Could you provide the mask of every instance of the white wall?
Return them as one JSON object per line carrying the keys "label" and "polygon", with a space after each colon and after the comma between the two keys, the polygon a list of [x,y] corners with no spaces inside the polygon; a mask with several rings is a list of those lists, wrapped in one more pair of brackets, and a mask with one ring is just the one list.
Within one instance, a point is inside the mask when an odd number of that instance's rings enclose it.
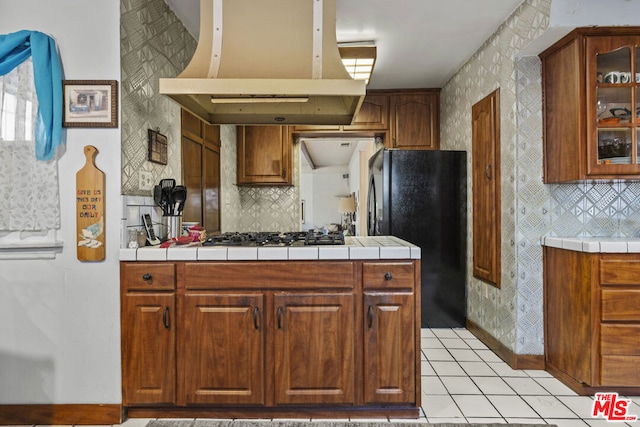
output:
{"label": "white wall", "polygon": [[348,180],[343,178],[343,174],[348,174],[348,167],[329,167],[318,169],[310,173],[300,173],[300,197],[307,204],[306,209],[306,223],[301,225],[303,230],[314,229],[320,229],[325,226],[330,229],[332,223],[341,224],[341,215],[338,211],[339,201],[339,196],[344,196],[349,194],[349,187]]}
{"label": "white wall", "polygon": [[[75,403],[121,403],[120,380],[119,272],[120,219],[122,215],[120,192],[121,133],[119,129],[66,129],[66,140],[59,163],[59,172],[62,221],[59,236],[65,242],[63,252],[53,260],[32,260],[0,261],[0,404]],[[0,6],[0,33],[5,34],[24,29],[41,31],[52,36],[58,42],[65,79],[120,80],[119,26],[120,4],[118,0],[89,1],[83,0],[4,0]],[[77,261],[75,245],[75,174],[85,163],[83,147],[90,144],[98,148],[96,164],[106,175],[106,261],[86,263]]]}

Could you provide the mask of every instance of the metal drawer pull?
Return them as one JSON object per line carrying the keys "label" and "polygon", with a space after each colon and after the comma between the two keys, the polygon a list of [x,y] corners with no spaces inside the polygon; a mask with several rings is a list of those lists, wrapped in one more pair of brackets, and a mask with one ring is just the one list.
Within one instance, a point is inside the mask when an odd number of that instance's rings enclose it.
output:
{"label": "metal drawer pull", "polygon": [[282,307],[278,307],[277,312],[277,323],[278,329],[282,329]]}
{"label": "metal drawer pull", "polygon": [[369,323],[368,325],[369,329],[371,329],[373,325],[373,309],[371,305],[369,305],[368,312]]}
{"label": "metal drawer pull", "polygon": [[163,312],[163,319],[162,319],[165,329],[170,329],[169,316],[169,308],[170,307],[166,306]]}
{"label": "metal drawer pull", "polygon": [[151,281],[152,279],[152,275],[148,273],[147,273],[143,275],[142,278],[145,281]]}
{"label": "metal drawer pull", "polygon": [[386,272],[384,276],[385,280],[389,281],[393,279],[393,277],[391,273],[390,272]]}
{"label": "metal drawer pull", "polygon": [[492,179],[491,166],[489,163],[485,168],[485,175],[488,180],[490,180]]}
{"label": "metal drawer pull", "polygon": [[259,311],[258,307],[255,307],[253,313],[254,326],[257,331],[259,328],[258,319]]}

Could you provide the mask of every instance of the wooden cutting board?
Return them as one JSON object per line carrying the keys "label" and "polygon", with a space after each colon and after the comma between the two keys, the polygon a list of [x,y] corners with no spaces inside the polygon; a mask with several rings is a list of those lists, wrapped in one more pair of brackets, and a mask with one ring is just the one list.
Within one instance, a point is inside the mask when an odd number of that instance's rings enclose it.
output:
{"label": "wooden cutting board", "polygon": [[105,209],[105,174],[95,166],[95,158],[98,152],[94,146],[88,145],[83,148],[86,159],[85,166],[76,173],[76,189],[77,257],[81,261],[101,261],[105,259],[105,221],[104,217]]}

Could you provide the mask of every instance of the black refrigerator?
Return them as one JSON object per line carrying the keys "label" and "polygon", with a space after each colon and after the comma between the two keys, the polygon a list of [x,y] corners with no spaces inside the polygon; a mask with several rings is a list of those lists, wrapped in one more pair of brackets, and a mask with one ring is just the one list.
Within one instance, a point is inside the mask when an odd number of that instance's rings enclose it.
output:
{"label": "black refrigerator", "polygon": [[382,235],[393,235],[421,247],[421,326],[435,328],[464,327],[466,319],[466,268],[467,212],[466,151],[407,150],[382,149],[369,160],[368,221],[368,232],[369,236]]}

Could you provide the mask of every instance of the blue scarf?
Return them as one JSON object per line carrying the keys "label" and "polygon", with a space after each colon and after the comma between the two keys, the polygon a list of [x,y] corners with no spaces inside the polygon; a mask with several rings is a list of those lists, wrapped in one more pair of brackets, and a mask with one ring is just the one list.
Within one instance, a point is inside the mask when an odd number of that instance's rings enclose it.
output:
{"label": "blue scarf", "polygon": [[38,102],[38,111],[35,136],[36,142],[36,159],[41,160],[50,160],[53,156],[56,149],[62,142],[62,109],[63,105],[62,90],[62,75],[60,61],[57,53],[55,41],[47,35],[36,31],[24,30],[0,36],[0,75],[7,74],[29,57],[33,57],[34,80]]}

